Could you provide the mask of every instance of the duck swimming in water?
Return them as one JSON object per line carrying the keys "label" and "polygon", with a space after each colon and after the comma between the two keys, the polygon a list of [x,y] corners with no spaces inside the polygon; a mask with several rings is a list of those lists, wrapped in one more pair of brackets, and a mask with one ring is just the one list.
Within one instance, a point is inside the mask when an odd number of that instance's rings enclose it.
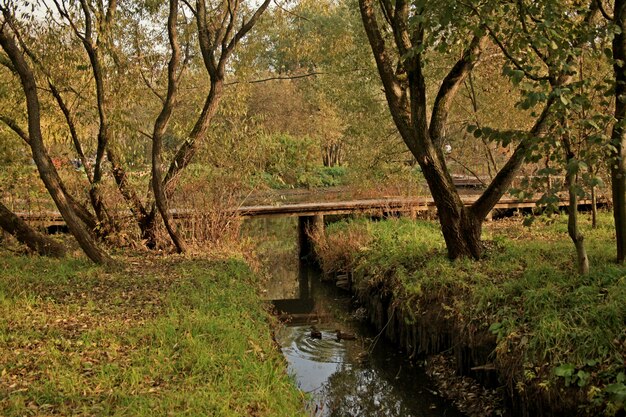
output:
{"label": "duck swimming in water", "polygon": [[336,334],[337,340],[355,340],[356,338],[356,336],[354,334],[346,332],[342,332],[341,330],[335,330]]}
{"label": "duck swimming in water", "polygon": [[316,339],[320,339],[322,338],[322,334],[320,330],[319,330],[314,326],[313,325],[310,329],[310,337]]}

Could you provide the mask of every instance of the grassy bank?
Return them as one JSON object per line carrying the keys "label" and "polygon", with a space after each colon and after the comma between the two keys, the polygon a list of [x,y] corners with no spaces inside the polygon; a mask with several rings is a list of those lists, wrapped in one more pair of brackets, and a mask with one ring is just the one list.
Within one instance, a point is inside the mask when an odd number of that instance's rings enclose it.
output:
{"label": "grassy bank", "polygon": [[79,260],[58,261],[35,257],[18,257],[0,253],[0,414],[6,416],[43,415],[134,415],[294,416],[301,414],[301,396],[285,372],[283,360],[270,335],[268,315],[256,293],[257,284],[253,274],[241,260],[207,261],[130,259],[124,270],[110,273]]}
{"label": "grassy bank", "polygon": [[507,220],[486,225],[484,235],[488,248],[485,259],[478,262],[463,260],[451,262],[447,259],[443,240],[437,223],[402,220],[371,222],[364,220],[339,223],[329,226],[325,237],[318,237],[317,248],[323,268],[328,272],[351,270],[355,285],[360,292],[392,293],[394,302],[410,313],[406,320],[420,320],[421,316],[433,317],[433,311],[453,326],[462,343],[471,345],[490,336],[495,348],[490,358],[508,389],[531,402],[542,396],[553,408],[581,406],[580,413],[594,415],[600,411],[610,416],[623,409],[626,396],[626,268],[613,264],[614,248],[610,216],[604,215],[598,228],[593,231],[587,221],[583,225],[592,268],[590,276],[580,276],[576,273],[573,246],[567,235],[566,217],[537,220],[531,228],[521,227],[521,220]]}

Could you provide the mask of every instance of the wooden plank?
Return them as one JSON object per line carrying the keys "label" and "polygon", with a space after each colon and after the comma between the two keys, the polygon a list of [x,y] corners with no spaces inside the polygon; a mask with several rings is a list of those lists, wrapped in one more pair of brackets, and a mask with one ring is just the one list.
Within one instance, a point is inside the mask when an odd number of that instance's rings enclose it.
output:
{"label": "wooden plank", "polygon": [[[389,198],[326,202],[300,203],[277,205],[242,206],[234,210],[237,215],[244,217],[306,216],[341,214],[361,214],[412,213],[436,210],[433,198],[423,197],[415,198]],[[36,213],[22,212],[15,213],[27,222],[63,224],[64,220],[58,212],[47,211]],[[494,209],[534,208],[538,205],[535,200],[519,200],[511,198],[503,198],[495,205]],[[188,209],[170,209],[173,219],[189,219],[199,215],[196,210]],[[477,200],[478,196],[462,196],[463,203],[468,206],[472,204]],[[565,207],[569,205],[568,200],[563,200],[559,203],[559,207]],[[592,200],[581,200],[578,205],[590,205]]]}

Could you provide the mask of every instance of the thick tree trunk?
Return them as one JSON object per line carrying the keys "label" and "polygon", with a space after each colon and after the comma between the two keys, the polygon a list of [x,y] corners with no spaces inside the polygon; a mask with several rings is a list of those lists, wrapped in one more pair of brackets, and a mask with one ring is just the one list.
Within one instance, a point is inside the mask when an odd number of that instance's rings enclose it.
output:
{"label": "thick tree trunk", "polygon": [[36,231],[7,208],[0,202],[0,227],[13,236],[21,243],[26,245],[32,250],[43,256],[47,256],[59,258],[65,256],[66,250],[64,246],[55,240]]}
{"label": "thick tree trunk", "polygon": [[33,158],[44,183],[70,230],[87,256],[95,262],[101,264],[112,263],[112,259],[106,253],[100,249],[70,204],[64,190],[62,181],[44,147],[41,129],[40,108],[36,82],[33,74],[17,44],[12,34],[8,33],[9,29],[6,23],[0,30],[0,43],[10,59],[19,75],[26,98],[27,106],[30,143]]}
{"label": "thick tree trunk", "polygon": [[460,217],[455,216],[445,222],[442,222],[442,230],[448,251],[448,255],[452,260],[464,256],[476,259],[480,259],[483,253],[483,245],[481,239],[483,219],[478,218],[472,213],[470,209],[463,207]]}
{"label": "thick tree trunk", "polygon": [[470,257],[478,260],[482,255],[481,230],[484,217],[479,217],[471,209],[465,206],[458,193],[452,179],[443,162],[443,158],[438,158],[436,149],[427,147],[419,152],[424,156],[418,159],[424,176],[427,182],[437,208],[439,220],[450,259],[456,259],[460,257]]}
{"label": "thick tree trunk", "polygon": [[[418,50],[426,35],[422,25],[410,22],[411,13],[418,13],[420,8],[414,8],[410,1],[391,1],[359,0],[360,12],[383,86],[390,112],[401,136],[419,163],[437,207],[450,258],[465,256],[479,258],[481,254],[480,231],[483,221],[510,186],[524,160],[533,139],[540,137],[545,133],[548,118],[555,99],[551,96],[546,103],[532,130],[522,137],[512,156],[500,170],[478,200],[469,208],[465,208],[452,182],[441,147],[445,139],[450,110],[457,92],[478,63],[488,39],[485,34],[476,34],[467,45],[461,57],[450,70],[442,82],[430,112],[427,103],[422,54]],[[550,80],[553,90],[571,81],[571,74],[562,74]],[[380,8],[380,13],[375,12],[375,4]],[[379,26],[378,15],[384,16]],[[395,56],[404,57],[397,63]]]}
{"label": "thick tree trunk", "polygon": [[613,211],[615,223],[617,254],[617,263],[624,263],[626,259],[626,130],[624,125],[626,121],[626,68],[623,64],[626,60],[626,0],[615,0],[614,9],[614,18],[616,26],[621,29],[614,37],[613,44],[614,71],[616,80],[615,89],[615,116],[616,120],[612,135],[612,142],[615,149],[611,163],[612,197],[613,201]]}

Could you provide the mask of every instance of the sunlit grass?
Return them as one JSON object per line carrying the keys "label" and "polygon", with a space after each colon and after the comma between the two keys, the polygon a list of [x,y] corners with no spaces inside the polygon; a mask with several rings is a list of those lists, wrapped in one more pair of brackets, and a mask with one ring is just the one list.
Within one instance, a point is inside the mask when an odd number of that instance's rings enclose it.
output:
{"label": "sunlit grass", "polygon": [[[511,366],[540,367],[545,378],[554,377],[553,370],[563,364],[570,365],[584,377],[591,375],[591,382],[603,387],[618,382],[625,371],[626,345],[626,268],[614,263],[615,251],[611,216],[605,212],[597,229],[591,228],[589,219],[583,216],[582,226],[591,264],[591,274],[582,277],[576,272],[574,248],[567,234],[566,216],[539,219],[529,228],[523,227],[520,219],[486,224],[483,236],[489,247],[482,261],[463,259],[452,262],[447,259],[443,238],[436,223],[403,219],[374,222],[359,220],[341,223],[327,228],[328,239],[336,243],[333,248],[344,248],[339,242],[352,229],[366,231],[362,240],[368,244],[336,258],[351,259],[355,285],[364,288],[379,288],[382,282],[400,299],[407,300],[407,308],[419,311],[420,305],[435,302],[449,310],[459,330],[476,329],[469,332],[490,332],[498,335],[497,360],[503,366],[510,362]],[[507,369],[512,374],[524,369]]]}

